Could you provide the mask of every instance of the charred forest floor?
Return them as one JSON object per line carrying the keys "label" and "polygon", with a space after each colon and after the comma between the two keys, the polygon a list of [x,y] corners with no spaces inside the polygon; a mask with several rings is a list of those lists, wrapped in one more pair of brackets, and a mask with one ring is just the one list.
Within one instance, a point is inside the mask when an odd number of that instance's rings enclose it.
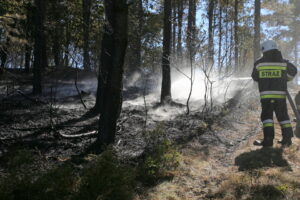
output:
{"label": "charred forest floor", "polygon": [[[153,143],[166,140],[171,142],[176,148],[178,167],[164,171],[165,177],[152,180],[150,184],[145,184],[143,178],[135,177],[139,183],[134,186],[134,199],[164,200],[211,199],[300,199],[300,140],[293,137],[293,145],[283,150],[276,142],[281,138],[280,126],[276,123],[276,138],[274,148],[262,149],[252,145],[253,141],[262,135],[260,120],[260,105],[254,84],[243,90],[237,91],[233,97],[226,102],[215,106],[213,110],[209,112],[193,111],[190,115],[186,115],[184,105],[168,106],[158,106],[155,101],[146,101],[146,107],[140,89],[136,87],[131,87],[124,89],[124,98],[123,109],[118,124],[116,141],[114,148],[121,164],[125,163],[131,166],[136,166],[145,161],[149,147],[153,147]],[[90,78],[92,74],[82,73],[78,74],[78,80],[79,96],[74,85],[74,78],[78,73],[65,68],[66,72],[49,73],[45,81],[45,93],[41,96],[30,95],[30,75],[26,76],[13,72],[9,72],[1,78],[0,93],[0,183],[12,174],[11,168],[18,167],[23,168],[16,173],[23,173],[29,170],[33,174],[43,174],[71,162],[77,174],[84,169],[85,162],[72,158],[83,157],[84,161],[94,162],[91,155],[81,155],[96,140],[99,116],[89,112],[95,101],[96,77]],[[63,136],[81,135],[79,134],[93,133],[85,137],[68,138]],[[72,192],[79,186],[70,181]],[[80,100],[81,95],[88,109],[84,108]],[[28,160],[32,160],[27,170],[25,166]],[[59,74],[66,74],[61,80],[57,78]],[[72,199],[69,194],[63,199]],[[297,88],[293,87],[292,94],[296,92]],[[41,175],[36,175],[34,182]],[[292,110],[289,115],[293,118]]]}

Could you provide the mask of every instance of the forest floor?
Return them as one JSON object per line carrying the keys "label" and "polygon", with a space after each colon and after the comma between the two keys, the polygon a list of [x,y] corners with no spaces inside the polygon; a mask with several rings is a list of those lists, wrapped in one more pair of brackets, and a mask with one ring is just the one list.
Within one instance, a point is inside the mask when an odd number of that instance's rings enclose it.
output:
{"label": "forest floor", "polygon": [[[181,150],[182,155],[180,167],[172,173],[176,174],[172,181],[165,181],[153,188],[144,196],[137,197],[137,199],[166,200],[193,200],[216,199],[239,200],[243,199],[252,200],[274,200],[279,199],[300,200],[300,140],[294,136],[292,146],[288,148],[283,148],[276,142],[281,140],[281,130],[278,121],[275,125],[275,130],[276,134],[273,148],[262,148],[253,145],[254,140],[262,137],[262,130],[260,122],[260,104],[254,88],[248,88],[235,106],[231,108],[232,110],[223,117],[215,121],[212,126],[211,130],[194,138],[183,146]],[[289,107],[290,118],[295,118],[290,107]],[[296,94],[296,87],[293,87],[292,97]]]}
{"label": "forest floor", "polygon": [[[161,129],[163,136],[177,145],[180,156],[179,167],[171,172],[173,179],[160,181],[153,185],[144,187],[138,190],[135,199],[140,200],[144,199],[159,200],[212,199],[300,199],[300,140],[293,137],[293,146],[283,149],[276,143],[280,139],[280,125],[276,123],[276,140],[273,148],[262,149],[252,145],[253,141],[262,135],[260,120],[260,106],[255,86],[251,85],[245,89],[236,92],[234,96],[225,104],[216,105],[212,112],[202,113],[201,109],[195,110],[189,115],[185,115],[185,106],[178,104],[174,106],[158,106],[149,88],[146,98],[146,104],[138,88],[133,87],[127,88],[124,92],[123,110],[119,120],[115,148],[122,160],[129,161],[142,158],[148,142],[145,138],[145,132]],[[1,78],[0,94],[0,178],[7,176],[10,158],[18,149],[29,148],[34,155],[36,170],[41,168],[45,171],[63,163],[84,152],[95,140],[99,117],[88,111],[95,104],[96,78],[86,78],[87,74],[79,74],[78,85],[79,89],[85,91],[81,95],[88,109],[84,109],[74,85],[74,77],[76,73],[72,71],[64,81],[54,80],[50,76],[46,82],[48,88],[41,97],[30,95],[30,77],[22,77],[23,84],[9,82]],[[90,133],[93,135],[86,137],[66,138],[68,136]],[[290,117],[294,116],[290,109]],[[19,79],[16,74],[13,79]],[[291,93],[296,93],[295,87]]]}

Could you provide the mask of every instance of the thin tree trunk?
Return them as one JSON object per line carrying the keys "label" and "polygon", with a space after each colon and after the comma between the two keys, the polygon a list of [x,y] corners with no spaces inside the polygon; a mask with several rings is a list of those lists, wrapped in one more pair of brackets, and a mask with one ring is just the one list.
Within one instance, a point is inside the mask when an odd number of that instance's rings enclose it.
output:
{"label": "thin tree trunk", "polygon": [[29,73],[30,69],[30,64],[32,49],[27,43],[25,46],[25,72],[28,73]]}
{"label": "thin tree trunk", "polygon": [[90,71],[91,70],[90,65],[90,57],[89,52],[90,48],[89,47],[90,29],[91,11],[91,0],[82,0],[83,6],[83,43],[83,66],[84,70]]}
{"label": "thin tree trunk", "polygon": [[138,34],[138,39],[136,49],[137,47],[137,64],[136,62],[137,66],[135,66],[139,69],[141,67],[142,63],[142,36],[144,20],[144,15],[143,4],[142,0],[139,0],[138,4],[139,11],[138,15],[139,15]]}
{"label": "thin tree trunk", "polygon": [[223,66],[221,65],[223,65],[222,58],[221,59],[222,55],[222,38],[223,34],[222,29],[222,24],[223,26],[222,21],[223,20],[222,17],[223,11],[222,6],[220,1],[219,3],[219,22],[218,26],[219,30],[219,43],[218,48],[219,46],[218,53],[218,64],[219,72],[221,72]]}
{"label": "thin tree trunk", "polygon": [[300,23],[299,19],[300,15],[300,2],[297,0],[291,0],[290,3],[294,6],[293,13],[293,24],[292,22],[293,27],[291,28],[293,32],[293,36],[294,52],[294,58],[295,60],[294,62],[297,66],[298,62],[298,48],[299,40],[300,28],[299,30]]}
{"label": "thin tree trunk", "polygon": [[[128,30],[128,6],[125,0],[105,0],[106,15],[108,23],[106,25],[106,30],[109,26],[110,32],[104,33],[103,42],[104,47],[101,49],[107,49],[108,52],[102,51],[102,61],[101,68],[108,73],[105,79],[102,83],[103,84],[101,92],[101,99],[99,127],[99,136],[98,141],[102,144],[110,144],[115,141],[116,125],[118,119],[121,111],[122,103],[122,86],[124,58],[127,46]],[[110,47],[106,45],[111,45]]]}
{"label": "thin tree trunk", "polygon": [[212,65],[213,65],[214,61],[214,48],[213,31],[213,26],[214,12],[215,0],[209,0],[208,11],[208,17],[209,21],[208,30],[208,54],[209,64]]}
{"label": "thin tree trunk", "polygon": [[178,28],[177,45],[177,55],[181,60],[182,58],[182,29],[183,13],[183,1],[181,0],[179,0],[177,1],[178,5]]}
{"label": "thin tree trunk", "polygon": [[7,48],[6,47],[2,47],[1,49],[0,47],[0,54],[1,64],[0,68],[4,69],[7,59]]}
{"label": "thin tree trunk", "polygon": [[59,36],[57,36],[59,35],[55,36],[53,43],[53,50],[54,62],[56,67],[60,66],[61,62],[61,53]]}
{"label": "thin tree trunk", "polygon": [[194,55],[195,57],[194,48],[195,45],[194,45],[196,37],[195,38],[196,32],[195,26],[196,20],[196,1],[194,0],[189,0],[189,6],[188,19],[187,36],[187,45],[188,55],[190,55],[192,56],[192,60],[194,63]]}
{"label": "thin tree trunk", "polygon": [[172,15],[173,13],[172,19],[173,17],[172,24],[173,27],[172,28],[172,54],[175,55],[176,53],[176,36],[177,22],[176,17],[177,19],[177,12],[176,5],[174,2],[172,5],[173,9],[172,7]]}
{"label": "thin tree trunk", "polygon": [[238,44],[239,46],[238,30],[238,8],[239,4],[238,0],[235,0],[234,9],[234,50],[235,48],[234,52],[235,68],[235,70],[238,70],[239,64],[239,53],[238,48],[239,50]]}
{"label": "thin tree trunk", "polygon": [[66,24],[65,33],[66,40],[64,50],[65,48],[64,52],[65,51],[64,63],[65,67],[68,67],[69,65],[69,49],[71,37],[71,33],[70,32],[68,24],[67,26]]}
{"label": "thin tree trunk", "polygon": [[227,61],[229,61],[229,65],[232,69],[233,66],[232,65],[233,50],[234,40],[234,28],[232,22],[230,25],[230,35],[229,50],[229,58],[228,56],[229,60]]}
{"label": "thin tree trunk", "polygon": [[229,10],[228,8],[229,4],[228,0],[226,2],[226,8],[225,19],[226,23],[225,26],[226,24],[225,37],[225,45],[226,53],[225,51],[226,67],[226,72],[230,71],[229,70],[229,54],[228,56],[230,46],[229,43],[228,38],[229,40],[229,28],[230,26],[228,18],[229,18],[228,10]]}
{"label": "thin tree trunk", "polygon": [[171,102],[171,88],[170,59],[171,39],[171,13],[172,9],[171,4],[171,0],[165,0],[164,3],[164,18],[163,39],[163,45],[162,66],[162,79],[161,98],[161,102],[162,104]]}
{"label": "thin tree trunk", "polygon": [[34,36],[35,34],[34,53],[33,74],[33,94],[41,94],[42,92],[42,72],[47,66],[46,44],[46,40],[44,23],[45,19],[46,4],[46,0],[35,0],[35,31]]}
{"label": "thin tree trunk", "polygon": [[25,35],[27,43],[25,45],[25,72],[29,74],[31,62],[32,48],[31,44],[30,44],[32,40],[32,29],[33,19],[32,12],[33,14],[32,5],[31,3],[27,3],[25,9],[26,7],[26,31]]}
{"label": "thin tree trunk", "polygon": [[260,48],[260,40],[261,38],[260,33],[261,15],[261,0],[255,0],[255,5],[254,22],[254,42],[253,46],[254,54],[253,52],[254,58],[254,60],[256,60],[260,57],[261,53]]}

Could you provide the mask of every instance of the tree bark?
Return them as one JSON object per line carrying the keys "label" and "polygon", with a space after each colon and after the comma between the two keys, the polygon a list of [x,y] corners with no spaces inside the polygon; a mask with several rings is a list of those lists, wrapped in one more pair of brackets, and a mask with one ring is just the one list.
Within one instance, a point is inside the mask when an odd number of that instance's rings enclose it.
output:
{"label": "tree bark", "polygon": [[33,8],[31,2],[30,2],[25,5],[26,10],[26,16],[25,31],[26,31],[25,35],[27,43],[25,45],[25,72],[29,74],[31,62],[32,48],[31,44],[32,42],[32,29],[34,28],[32,24],[33,24]]}
{"label": "tree bark", "polygon": [[161,98],[161,102],[162,104],[171,102],[171,76],[170,71],[171,73],[170,66],[170,59],[171,39],[171,15],[172,11],[171,0],[165,0],[164,3],[164,18],[163,39],[163,44],[162,65],[162,77]]}
{"label": "tree bark", "polygon": [[71,33],[69,29],[70,29],[68,25],[68,23],[65,28],[65,36],[66,40],[64,49],[65,49],[64,63],[65,67],[68,67],[69,65],[69,49],[71,38]]}
{"label": "tree bark", "polygon": [[178,4],[177,9],[178,7],[178,27],[177,44],[177,57],[179,57],[179,59],[182,59],[182,29],[183,13],[183,2],[182,0],[178,0],[177,2]]}
{"label": "tree bark", "polygon": [[91,0],[82,0],[83,6],[83,44],[83,66],[84,70],[89,71],[91,70],[90,65],[90,57],[89,53],[90,47],[89,49],[90,30],[91,12]]}
{"label": "tree bark", "polygon": [[42,72],[47,66],[46,42],[45,29],[44,25],[46,8],[46,0],[35,0],[35,26],[34,41],[35,39],[34,46],[34,53],[33,74],[33,94],[41,94],[42,92]]}
{"label": "tree bark", "polygon": [[234,5],[234,55],[235,65],[235,69],[238,70],[239,64],[239,46],[238,48],[239,44],[238,29],[238,8],[239,4],[238,0],[235,0]]}
{"label": "tree bark", "polygon": [[[60,38],[59,38],[60,36],[55,33],[55,36],[53,41],[53,45],[52,50],[53,50],[52,54],[53,52],[55,66],[57,67],[61,65],[61,59],[62,61],[61,54],[61,50],[60,46],[61,48],[59,41],[60,43]],[[58,26],[57,28],[59,28]]]}
{"label": "tree bark", "polygon": [[177,10],[175,1],[173,0],[174,3],[172,5],[172,15],[173,13],[172,20],[172,53],[174,57],[176,53],[176,36],[177,22],[176,17],[177,19]]}
{"label": "tree bark", "polygon": [[290,3],[292,3],[294,7],[293,12],[293,19],[292,28],[291,28],[293,32],[292,37],[293,35],[293,41],[292,39],[294,46],[294,62],[297,66],[298,62],[298,48],[299,40],[300,28],[299,30],[300,24],[300,19],[299,21],[300,13],[300,2],[296,0],[291,0]]}
{"label": "tree bark", "polygon": [[0,68],[3,69],[4,69],[7,59],[7,48],[6,47],[2,47],[1,49],[0,47],[0,55],[1,63]]}
{"label": "tree bark", "polygon": [[188,53],[192,58],[192,63],[194,60],[194,53],[195,55],[194,46],[196,45],[194,45],[196,37],[196,25],[196,0],[189,0],[189,7],[188,18],[187,35],[187,47]]}
{"label": "tree bark", "polygon": [[122,89],[123,69],[125,53],[126,53],[128,33],[128,6],[125,0],[105,0],[106,15],[107,21],[105,28],[106,30],[103,37],[101,62],[100,83],[101,92],[100,107],[99,134],[98,141],[102,144],[110,144],[115,141],[115,137],[117,120],[120,114],[122,105]]}
{"label": "tree bark", "polygon": [[138,7],[139,11],[138,14],[139,16],[138,33],[137,48],[136,46],[137,52],[137,58],[136,67],[139,69],[141,67],[142,63],[142,34],[143,30],[144,16],[143,4],[142,0],[139,0],[138,3]]}
{"label": "tree bark", "polygon": [[222,28],[223,24],[222,22],[223,18],[222,20],[223,14],[223,9],[220,1],[219,4],[219,24],[218,22],[219,35],[218,56],[218,65],[219,71],[220,73],[223,67],[222,56],[222,40],[223,32]]}
{"label": "tree bark", "polygon": [[31,45],[26,44],[25,47],[25,72],[28,73],[29,73],[30,69],[30,64],[32,49],[30,46]]}
{"label": "tree bark", "polygon": [[[132,14],[135,18],[132,20],[128,20],[132,23],[128,26],[131,26],[133,34],[131,36],[132,43],[131,47],[130,58],[129,73],[133,73],[135,71],[140,69],[142,64],[142,35],[144,23],[144,15],[143,4],[142,0],[138,0],[130,10],[131,11],[132,9]],[[137,20],[137,25],[136,23]]]}
{"label": "tree bark", "polygon": [[208,30],[208,58],[210,65],[213,65],[214,63],[214,46],[213,31],[213,26],[214,12],[215,0],[209,0],[208,11],[208,17],[209,21]]}
{"label": "tree bark", "polygon": [[254,37],[254,42],[253,47],[254,52],[253,54],[254,56],[254,60],[256,60],[260,57],[261,53],[260,46],[260,40],[261,38],[260,33],[261,15],[261,0],[255,0],[255,4],[254,21],[254,32],[255,30]]}

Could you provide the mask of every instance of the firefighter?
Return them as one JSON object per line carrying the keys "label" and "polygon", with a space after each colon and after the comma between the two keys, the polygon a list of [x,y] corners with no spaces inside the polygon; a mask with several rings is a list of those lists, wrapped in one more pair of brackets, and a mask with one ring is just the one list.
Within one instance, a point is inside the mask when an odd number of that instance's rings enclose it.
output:
{"label": "firefighter", "polygon": [[258,82],[258,85],[260,94],[262,110],[261,115],[261,119],[263,126],[263,132],[264,140],[255,140],[254,145],[269,147],[273,146],[274,133],[274,129],[273,112],[275,112],[277,119],[280,124],[282,132],[282,139],[279,143],[284,147],[290,146],[292,143],[291,139],[293,136],[293,132],[287,109],[286,98],[287,82],[293,79],[297,72],[297,68],[291,63],[287,60],[283,59],[281,52],[278,50],[277,45],[273,40],[268,40],[262,43],[261,48],[263,56],[255,62],[254,67],[252,74],[252,77],[254,81]]}

